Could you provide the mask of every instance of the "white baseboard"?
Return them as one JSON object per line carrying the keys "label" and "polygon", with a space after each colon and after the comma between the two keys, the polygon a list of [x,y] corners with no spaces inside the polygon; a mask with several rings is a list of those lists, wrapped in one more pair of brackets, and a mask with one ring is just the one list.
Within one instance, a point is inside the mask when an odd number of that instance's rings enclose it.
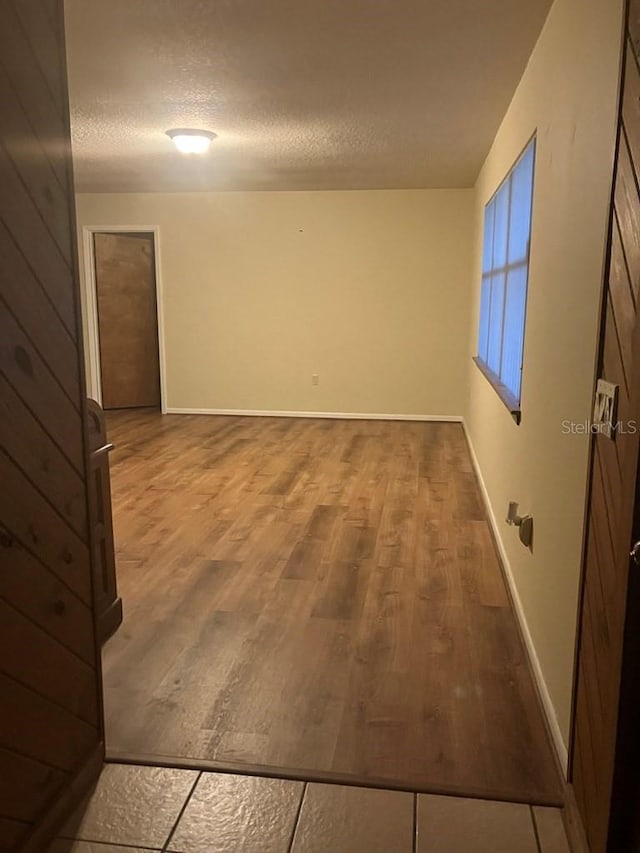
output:
{"label": "white baseboard", "polygon": [[568,767],[568,751],[558,723],[555,709],[548,689],[519,594],[515,582],[510,564],[503,542],[499,526],[491,504],[488,492],[466,423],[463,418],[463,426],[472,461],[480,486],[488,518],[493,532],[516,613],[545,714],[557,756],[566,779]]}
{"label": "white baseboard", "polygon": [[332,419],[386,420],[432,422],[450,422],[463,423],[463,416],[449,416],[379,413],[330,412],[322,411],[317,412],[303,411],[261,410],[235,409],[211,409],[167,407],[166,414],[247,416],[256,417],[309,418]]}

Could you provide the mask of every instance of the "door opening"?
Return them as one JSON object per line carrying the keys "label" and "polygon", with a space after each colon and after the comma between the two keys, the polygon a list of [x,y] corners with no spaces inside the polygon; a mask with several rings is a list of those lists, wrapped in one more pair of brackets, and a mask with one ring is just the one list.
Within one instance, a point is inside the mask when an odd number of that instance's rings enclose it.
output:
{"label": "door opening", "polygon": [[88,332],[90,395],[96,398],[105,410],[135,408],[164,409],[163,376],[163,338],[157,238],[157,229],[86,228],[84,237]]}

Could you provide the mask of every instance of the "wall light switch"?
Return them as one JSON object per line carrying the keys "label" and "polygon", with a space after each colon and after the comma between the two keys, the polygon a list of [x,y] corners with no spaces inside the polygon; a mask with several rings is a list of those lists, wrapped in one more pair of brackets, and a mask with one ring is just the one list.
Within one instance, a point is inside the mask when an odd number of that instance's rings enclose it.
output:
{"label": "wall light switch", "polygon": [[312,385],[319,385],[319,375],[317,374],[313,374],[312,377]]}

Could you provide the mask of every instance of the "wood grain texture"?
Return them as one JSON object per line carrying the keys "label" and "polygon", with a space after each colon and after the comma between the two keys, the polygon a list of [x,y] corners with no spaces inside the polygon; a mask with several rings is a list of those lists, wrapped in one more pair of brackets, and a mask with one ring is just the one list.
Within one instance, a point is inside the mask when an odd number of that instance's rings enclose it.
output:
{"label": "wood grain texture", "polygon": [[73,593],[71,589],[23,546],[16,539],[0,544],[2,567],[0,575],[0,596],[19,611],[47,631],[50,636],[67,647],[87,663],[95,664],[95,653],[93,645],[93,619],[90,606]]}
{"label": "wood grain texture", "polygon": [[91,579],[89,573],[89,551],[87,545],[66,523],[61,516],[39,493],[9,456],[0,452],[0,478],[4,487],[0,492],[0,518],[13,537],[29,550],[85,603],[91,603]]}
{"label": "wood grain texture", "polygon": [[[68,194],[68,181],[71,170],[71,161],[67,144],[69,138],[68,109],[66,101],[66,75],[64,71],[64,58],[60,53],[64,47],[61,32],[54,32],[55,49],[58,59],[57,68],[54,73],[64,101],[59,103],[52,91],[55,85],[43,72],[41,65],[41,50],[34,52],[31,45],[39,41],[42,35],[34,31],[34,19],[28,20],[25,14],[20,15],[15,11],[22,0],[7,0],[0,5],[0,52],[4,68],[29,120],[31,131],[29,143],[38,142],[43,148],[61,186]],[[61,21],[59,7],[55,12]],[[36,23],[40,29],[42,22]],[[49,67],[52,61],[50,56]]]}
{"label": "wood grain texture", "polygon": [[[81,401],[77,372],[77,349],[76,344],[59,318],[47,292],[42,287],[4,225],[0,221],[0,280],[2,284],[2,295],[8,306],[32,341],[37,340],[39,354],[55,373],[57,380],[75,407],[79,410]],[[38,334],[44,327],[47,331],[46,336]]]}
{"label": "wood grain texture", "polygon": [[0,217],[11,232],[11,236],[36,276],[44,285],[51,302],[63,322],[69,334],[75,339],[77,335],[75,324],[75,308],[73,296],[69,292],[68,285],[71,275],[71,269],[64,257],[55,239],[43,221],[22,180],[20,174],[2,146],[0,146],[0,179],[3,191],[0,195]]}
{"label": "wood grain texture", "polygon": [[39,354],[35,346],[0,296],[0,370],[38,421],[45,425],[48,433],[80,474],[83,468],[82,433],[80,413],[65,394],[52,369]]}
{"label": "wood grain texture", "polygon": [[623,425],[612,440],[599,434],[593,438],[586,540],[580,610],[579,643],[573,714],[570,776],[577,812],[574,822],[584,827],[591,853],[622,849],[611,845],[612,797],[618,729],[621,675],[628,602],[629,554],[632,538],[633,510],[638,454],[638,434],[632,427],[640,410],[640,328],[638,305],[640,274],[640,245],[637,226],[640,221],[640,196],[637,188],[640,175],[640,75],[635,51],[640,2],[631,0],[628,32],[610,233],[610,256],[607,268],[598,375],[619,386],[617,421]]}
{"label": "wood grain texture", "polygon": [[0,850],[40,853],[47,848],[55,823],[98,773],[104,754],[100,670],[93,620],[84,427],[84,381],[78,286],[74,271],[76,254],[70,142],[61,0],[8,0],[0,4],[0,321],[0,809]]}
{"label": "wood grain texture", "polygon": [[41,853],[46,850],[50,853],[50,844],[52,839],[59,831],[62,823],[93,791],[104,767],[104,750],[99,740],[84,758],[55,797],[49,801],[30,831],[26,840],[21,843],[18,853]]}
{"label": "wood grain texture", "polygon": [[98,728],[98,715],[94,669],[61,644],[53,641],[48,633],[5,602],[0,599],[0,643],[11,649],[13,654],[5,660],[3,669],[5,673],[81,719]]}
{"label": "wood grain texture", "polygon": [[57,21],[58,14],[50,0],[11,0],[14,10],[21,24],[26,39],[49,89],[59,113],[64,120],[66,107],[66,82],[63,65],[60,60]]}
{"label": "wood grain texture", "polygon": [[[0,95],[3,105],[3,120],[6,130],[6,152],[23,179],[27,191],[67,263],[71,264],[71,238],[69,217],[65,215],[67,198],[64,187],[59,181],[39,142],[34,139],[29,147],[24,145],[24,140],[29,138],[31,129],[26,115],[5,72],[0,67]],[[33,18],[42,21],[42,17],[37,18]]]}
{"label": "wood grain texture", "polygon": [[89,754],[96,739],[96,728],[76,717],[71,713],[0,672],[0,693],[3,703],[3,724],[0,733],[0,747],[64,771],[75,771],[82,758]]}
{"label": "wood grain texture", "polygon": [[440,424],[159,415],[123,412],[109,414],[117,560],[126,621],[104,650],[108,748],[122,752],[224,761],[319,772],[538,801],[560,800],[559,782],[532,680],[480,502],[461,426]]}
{"label": "wood grain texture", "polygon": [[67,782],[68,774],[54,768],[4,749],[0,749],[0,761],[5,772],[0,778],[0,799],[3,809],[15,816],[16,820],[32,821],[51,796]]}
{"label": "wood grain texture", "polygon": [[4,377],[0,374],[0,444],[37,488],[62,515],[64,519],[80,537],[87,535],[86,493],[83,480],[52,440],[47,432],[30,413],[23,401]]}
{"label": "wood grain texture", "polygon": [[160,407],[160,386],[156,291],[152,237],[107,233],[95,233],[94,239],[102,398],[103,408],[108,409],[134,407]]}

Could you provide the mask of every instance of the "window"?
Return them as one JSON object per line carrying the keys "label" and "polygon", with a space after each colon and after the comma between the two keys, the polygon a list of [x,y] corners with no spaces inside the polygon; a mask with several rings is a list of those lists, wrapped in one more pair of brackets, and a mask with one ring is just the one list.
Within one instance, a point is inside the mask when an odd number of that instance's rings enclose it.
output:
{"label": "window", "polygon": [[485,208],[480,317],[477,364],[509,408],[518,423],[520,418],[520,400],[531,225],[535,148],[535,137],[529,144]]}

